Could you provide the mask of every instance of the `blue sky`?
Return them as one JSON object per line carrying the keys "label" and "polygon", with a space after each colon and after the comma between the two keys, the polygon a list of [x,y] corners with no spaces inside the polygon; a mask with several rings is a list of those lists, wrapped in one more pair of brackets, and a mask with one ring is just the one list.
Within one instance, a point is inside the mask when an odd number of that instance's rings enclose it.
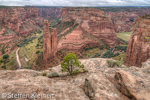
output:
{"label": "blue sky", "polygon": [[34,5],[41,6],[150,6],[150,0],[0,0],[0,5],[15,6],[22,6],[27,5],[36,6]]}

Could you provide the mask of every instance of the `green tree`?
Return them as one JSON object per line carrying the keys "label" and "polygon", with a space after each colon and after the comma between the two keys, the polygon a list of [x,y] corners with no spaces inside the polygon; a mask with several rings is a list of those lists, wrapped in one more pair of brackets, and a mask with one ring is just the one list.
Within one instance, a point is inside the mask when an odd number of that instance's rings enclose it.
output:
{"label": "green tree", "polygon": [[4,53],[5,55],[5,51],[3,47],[1,51],[3,55]]}
{"label": "green tree", "polygon": [[0,65],[2,62],[2,58],[0,58]]}
{"label": "green tree", "polygon": [[10,55],[6,54],[4,56],[3,54],[3,59],[8,59],[10,57],[8,56]]}
{"label": "green tree", "polygon": [[36,54],[40,53],[39,49],[38,51],[37,49]]}
{"label": "green tree", "polygon": [[82,66],[80,60],[79,62],[75,54],[73,53],[69,53],[71,54],[67,54],[63,59],[63,62],[61,64],[61,69],[62,67],[61,71],[64,72],[68,72],[70,75],[77,74],[80,72],[80,68],[82,68],[83,70],[84,66],[82,63]]}

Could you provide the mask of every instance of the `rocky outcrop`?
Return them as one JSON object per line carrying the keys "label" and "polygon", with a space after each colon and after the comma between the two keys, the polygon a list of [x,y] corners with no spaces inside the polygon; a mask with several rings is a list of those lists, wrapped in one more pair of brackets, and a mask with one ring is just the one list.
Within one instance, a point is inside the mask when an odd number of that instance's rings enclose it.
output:
{"label": "rocky outcrop", "polygon": [[115,78],[118,84],[118,87],[119,91],[120,91],[125,95],[133,100],[148,100],[150,98],[149,91],[150,88],[148,87],[149,85],[149,83],[144,80],[146,78],[142,79],[143,75],[144,76],[143,74],[139,74],[136,72],[131,72],[134,74],[131,74],[128,72],[121,70],[117,72],[116,71]]}
{"label": "rocky outcrop", "polygon": [[[61,70],[61,65],[55,66],[57,67],[52,67],[51,70],[45,70],[44,72],[50,73],[53,72],[57,72],[60,76],[61,77],[57,77],[49,78],[45,76],[42,76],[43,71],[36,71],[25,69],[21,69],[14,71],[0,71],[0,99],[6,100],[9,99],[10,95],[9,93],[19,95],[20,97],[21,98],[16,98],[14,99],[22,100],[23,98],[22,94],[27,94],[28,98],[25,97],[25,99],[29,99],[33,100],[39,95],[38,99],[43,100],[49,99],[60,100],[93,100],[91,99],[100,100],[106,100],[104,99],[111,100],[149,100],[150,96],[149,97],[150,91],[150,77],[149,75],[150,69],[145,67],[139,68],[133,66],[129,68],[126,67],[122,68],[109,68],[107,62],[107,60],[111,60],[109,59],[97,58],[93,58],[91,59],[84,59],[80,60],[82,64],[84,64],[85,68],[89,71],[84,73],[80,73],[77,75],[70,76],[66,73],[62,73]],[[147,62],[143,63],[144,65],[148,65],[149,59]],[[43,95],[51,95],[47,97]],[[2,94],[5,93],[7,94]]]}
{"label": "rocky outcrop", "polygon": [[[90,100],[84,93],[82,89],[64,81],[63,80],[57,81],[53,79],[49,79],[46,77],[39,76],[37,77],[33,77],[33,75],[40,75],[41,73],[31,70],[19,70],[17,71],[9,71],[1,72],[0,81],[0,90],[1,88],[0,95],[0,99],[6,100],[9,99],[13,99],[13,98],[17,100],[28,99],[33,100],[37,99],[42,100],[46,100],[50,99],[57,100],[71,100],[69,99],[76,100]],[[2,81],[2,79],[7,79],[4,81]],[[14,98],[14,95],[18,95],[16,96]],[[6,93],[6,97],[4,96]],[[6,81],[7,83],[7,84],[5,83]],[[12,77],[9,76],[14,76]],[[9,87],[9,91],[8,89]],[[2,95],[3,93],[3,97]]]}
{"label": "rocky outcrop", "polygon": [[132,31],[133,29],[133,32],[127,47],[126,63],[126,65],[131,66],[133,65],[141,67],[139,66],[143,65],[141,63],[146,61],[149,57],[150,59],[150,46],[147,39],[144,37],[150,37],[150,31],[149,26],[150,28],[149,24],[150,26],[149,22],[150,24],[150,17],[149,15],[145,15],[141,17],[138,17],[136,21],[134,22],[132,26],[133,26]]}
{"label": "rocky outcrop", "polygon": [[[121,97],[120,93],[119,92],[111,82],[103,75],[99,73],[94,73],[90,74],[87,78],[85,78],[84,88],[83,89],[86,95],[89,96],[90,100],[106,100],[104,99],[109,100],[123,100]],[[110,88],[111,85],[111,90]]]}
{"label": "rocky outcrop", "polygon": [[[116,38],[114,29],[112,21],[107,17],[105,16],[103,11],[93,8],[63,8],[62,11],[62,22],[74,22],[74,25],[70,27],[66,30],[69,30],[68,33],[66,32],[62,32],[62,37],[59,40],[58,48],[62,49],[62,48],[79,50],[86,46],[88,44],[90,44],[94,46],[99,45],[108,45],[111,47],[115,46],[116,44]],[[77,27],[74,27],[75,26]],[[64,36],[63,34],[64,33]]]}
{"label": "rocky outcrop", "polygon": [[43,57],[44,61],[47,61],[47,59],[51,59],[54,55],[55,57],[55,55],[57,51],[57,33],[56,29],[52,29],[51,31],[52,31],[50,35],[49,26],[48,20],[44,20],[43,34],[44,44],[44,51],[43,55],[44,59]]}

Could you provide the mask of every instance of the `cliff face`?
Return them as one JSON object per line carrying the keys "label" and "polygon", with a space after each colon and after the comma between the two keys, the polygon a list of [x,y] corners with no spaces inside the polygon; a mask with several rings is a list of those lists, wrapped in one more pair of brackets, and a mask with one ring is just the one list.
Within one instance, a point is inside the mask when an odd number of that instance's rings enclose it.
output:
{"label": "cliff face", "polygon": [[103,9],[105,11],[105,15],[110,18],[113,22],[115,30],[115,32],[119,33],[122,32],[127,32],[131,31],[132,24],[136,19],[138,16],[141,16],[145,14],[150,14],[150,8],[146,8],[145,7],[141,8],[105,8],[105,10]]}
{"label": "cliff face", "polygon": [[127,53],[126,60],[126,64],[130,66],[133,65],[139,66],[140,67],[142,62],[145,62],[149,57],[150,59],[150,46],[147,39],[144,37],[150,37],[150,28],[149,30],[150,24],[150,16],[146,15],[142,16],[144,17],[138,17],[136,21],[134,22],[132,26],[133,26],[133,32],[127,47]]}
{"label": "cliff face", "polygon": [[44,59],[42,60],[47,61],[49,59],[50,59],[54,56],[55,56],[57,49],[57,33],[56,29],[52,29],[52,33],[50,35],[49,26],[48,20],[45,20],[44,23],[43,32],[44,46],[44,51],[43,55]]}
{"label": "cliff face", "polygon": [[127,32],[131,31],[131,28],[129,28],[133,25],[132,24],[134,21],[139,15],[139,14],[133,11],[134,12],[130,12],[125,11],[121,12],[117,13],[119,12],[107,12],[105,13],[113,22],[115,28],[115,32],[119,33],[122,32]]}
{"label": "cliff face", "polygon": [[57,8],[54,7],[50,8],[38,8],[39,11],[38,14],[40,17],[47,18],[48,20],[52,20],[52,19],[61,17],[61,8]]}
{"label": "cliff face", "polygon": [[[28,7],[30,8],[24,7],[20,7],[16,8],[10,8],[0,9],[0,14],[1,14],[0,18],[1,22],[1,26],[5,26],[15,31],[15,32],[19,32],[19,33],[24,30],[21,30],[21,26],[22,28],[24,23],[25,25],[25,22],[27,22],[36,26],[37,25],[42,25],[42,23],[38,23],[38,22],[33,20],[32,18],[39,19],[38,13],[38,9],[37,9],[33,7]],[[29,22],[30,21],[32,22]]]}
{"label": "cliff face", "polygon": [[8,8],[1,8],[0,11],[0,40],[1,48],[7,48],[6,52],[9,51],[13,50],[14,47],[23,40],[24,40],[24,38],[19,36],[27,36],[33,32],[41,30],[40,26],[43,25],[43,19],[39,17],[38,13],[38,9],[34,7],[12,7]]}
{"label": "cliff face", "polygon": [[[68,48],[79,49],[85,46],[86,45],[91,43],[92,45],[95,44],[95,45],[99,44],[103,44],[103,43],[108,45],[111,46],[111,47],[115,45],[116,37],[115,38],[115,33],[112,21],[107,17],[105,16],[103,11],[97,9],[91,8],[63,8],[62,11],[62,22],[73,21],[74,21],[74,26],[75,24],[79,24],[77,27],[72,30],[72,32],[71,32],[60,39],[58,46],[60,46],[57,48]],[[62,33],[63,35],[63,32]]]}

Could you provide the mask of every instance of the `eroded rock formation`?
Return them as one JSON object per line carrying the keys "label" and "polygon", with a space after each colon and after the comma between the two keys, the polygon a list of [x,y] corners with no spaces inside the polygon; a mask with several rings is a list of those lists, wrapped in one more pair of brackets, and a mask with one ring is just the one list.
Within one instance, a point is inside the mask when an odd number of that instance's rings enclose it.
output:
{"label": "eroded rock formation", "polygon": [[105,16],[103,11],[97,9],[91,8],[63,8],[62,11],[62,22],[74,22],[74,25],[79,24],[73,29],[71,28],[75,26],[68,27],[70,28],[64,31],[71,30],[69,33],[65,32],[63,32],[61,33],[62,37],[59,40],[58,48],[74,49],[78,49],[78,50],[86,46],[87,44],[98,45],[106,44],[112,47],[116,45],[116,38],[114,29],[112,21],[107,17]]}
{"label": "eroded rock formation", "polygon": [[38,13],[38,9],[34,7],[10,7],[6,8],[0,8],[0,46],[1,44],[0,52],[2,47],[3,48],[5,49],[5,52],[8,52],[14,49],[18,44],[26,38],[20,36],[27,36],[36,31],[37,31],[41,30],[40,26],[43,25],[43,19],[39,17]]}
{"label": "eroded rock formation", "polygon": [[133,29],[133,32],[127,47],[126,63],[129,66],[135,65],[133,66],[138,66],[140,67],[142,62],[145,62],[149,57],[150,59],[150,46],[147,39],[144,37],[150,37],[150,28],[149,30],[150,24],[150,17],[149,15],[145,15],[141,17],[139,17],[137,18],[135,22],[134,22],[132,26],[133,26],[132,31]]}
{"label": "eroded rock formation", "polygon": [[[46,8],[36,7],[8,7],[4,8],[0,8],[0,44],[2,49],[4,47],[6,52],[9,51],[13,50],[13,48],[17,46],[20,42],[24,40],[25,38],[19,36],[27,36],[34,32],[41,30],[41,26],[43,25],[44,18],[48,19],[50,20],[55,19],[61,16],[61,8],[53,7]],[[11,48],[6,48],[9,47]],[[1,52],[1,48],[0,50]]]}
{"label": "eroded rock formation", "polygon": [[123,32],[127,32],[131,31],[132,24],[136,19],[138,16],[141,16],[145,14],[150,14],[150,8],[146,8],[144,7],[142,8],[120,8],[122,9],[118,8],[102,8],[100,9],[104,9],[105,13],[105,15],[111,19],[114,25],[115,31],[116,32],[118,33]]}
{"label": "eroded rock formation", "polygon": [[134,21],[139,15],[138,13],[134,12],[129,12],[126,11],[122,12],[118,12],[120,13],[116,12],[109,12],[105,13],[113,22],[115,30],[115,32],[119,33],[122,32],[127,32],[131,31],[131,28],[132,24]]}
{"label": "eroded rock formation", "polygon": [[53,29],[50,31],[52,31],[50,35],[49,26],[48,20],[44,20],[43,34],[44,44],[44,51],[43,55],[44,59],[43,57],[44,61],[47,61],[47,59],[51,59],[54,55],[55,57],[55,55],[57,51],[57,33],[56,29],[51,28]]}
{"label": "eroded rock formation", "polygon": [[40,11],[38,13],[40,17],[47,18],[49,20],[50,20],[61,17],[61,8],[52,7],[46,8],[48,7],[43,8],[39,7],[38,9],[38,7],[36,8]]}

